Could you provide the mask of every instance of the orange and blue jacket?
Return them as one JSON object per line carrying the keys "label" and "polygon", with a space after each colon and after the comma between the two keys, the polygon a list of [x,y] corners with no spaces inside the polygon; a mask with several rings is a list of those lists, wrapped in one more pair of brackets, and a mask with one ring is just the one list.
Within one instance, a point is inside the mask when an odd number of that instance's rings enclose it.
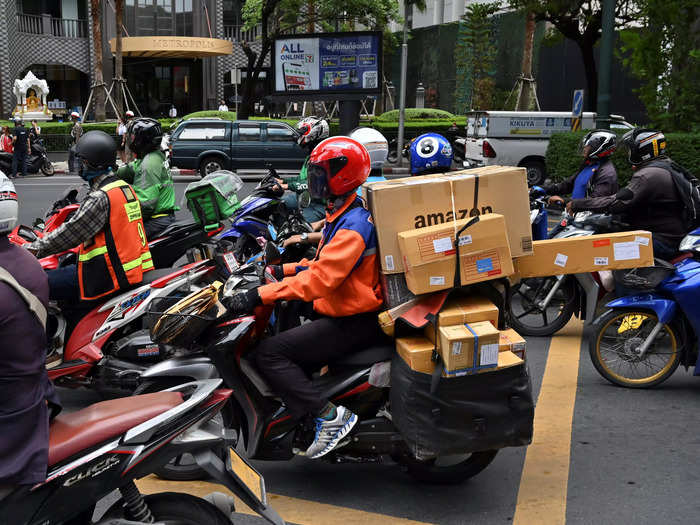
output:
{"label": "orange and blue jacket", "polygon": [[307,302],[313,301],[314,309],[317,313],[332,317],[341,317],[379,310],[383,302],[379,279],[379,270],[377,256],[377,235],[370,213],[362,206],[362,201],[353,194],[347,200],[344,205],[332,214],[328,213],[321,241],[314,259],[284,265],[285,278],[280,282],[261,286],[258,290],[263,304],[272,304],[278,300],[301,300]]}

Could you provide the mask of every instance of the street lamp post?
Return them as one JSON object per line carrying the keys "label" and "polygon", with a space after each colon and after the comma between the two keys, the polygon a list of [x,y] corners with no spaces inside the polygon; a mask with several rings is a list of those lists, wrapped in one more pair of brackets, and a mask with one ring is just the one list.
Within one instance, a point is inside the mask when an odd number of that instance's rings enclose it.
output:
{"label": "street lamp post", "polygon": [[405,107],[406,93],[407,63],[407,34],[408,14],[409,4],[408,0],[404,0],[404,16],[403,41],[401,51],[401,62],[399,106],[399,121],[397,147],[397,155],[399,167],[403,165],[403,159],[402,154],[404,138]]}
{"label": "street lamp post", "polygon": [[600,50],[600,61],[598,83],[597,116],[596,121],[596,128],[609,129],[610,123],[610,105],[611,95],[610,90],[614,32],[615,12],[615,0],[603,0],[602,5],[602,30]]}

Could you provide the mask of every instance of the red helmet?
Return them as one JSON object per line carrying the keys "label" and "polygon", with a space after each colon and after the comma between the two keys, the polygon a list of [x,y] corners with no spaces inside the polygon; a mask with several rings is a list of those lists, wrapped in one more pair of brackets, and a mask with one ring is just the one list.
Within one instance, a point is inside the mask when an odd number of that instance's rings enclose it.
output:
{"label": "red helmet", "polygon": [[342,196],[354,190],[367,180],[371,167],[370,157],[366,149],[357,141],[348,137],[332,137],[324,140],[314,148],[310,155],[307,169],[310,191],[313,196],[319,198],[327,198],[331,196]]}

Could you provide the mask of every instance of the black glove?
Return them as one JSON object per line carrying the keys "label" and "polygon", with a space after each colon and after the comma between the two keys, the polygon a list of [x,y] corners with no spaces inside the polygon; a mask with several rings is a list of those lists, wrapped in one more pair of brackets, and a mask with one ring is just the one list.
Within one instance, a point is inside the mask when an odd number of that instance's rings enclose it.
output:
{"label": "black glove", "polygon": [[284,270],[282,265],[269,265],[265,268],[265,272],[270,274],[276,281],[280,281],[285,278]]}
{"label": "black glove", "polygon": [[225,298],[223,302],[228,311],[236,315],[240,315],[250,313],[257,306],[262,303],[257,288],[254,288],[245,292],[236,294],[230,298]]}

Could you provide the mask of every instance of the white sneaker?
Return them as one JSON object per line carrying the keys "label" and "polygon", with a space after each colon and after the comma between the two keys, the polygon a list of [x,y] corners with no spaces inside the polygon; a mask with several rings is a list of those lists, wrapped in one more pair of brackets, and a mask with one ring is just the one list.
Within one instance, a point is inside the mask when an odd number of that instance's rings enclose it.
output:
{"label": "white sneaker", "polygon": [[327,420],[322,418],[316,418],[316,431],[314,440],[308,448],[306,452],[306,456],[312,459],[321,457],[333,450],[338,444],[352,429],[358,421],[358,416],[341,405],[335,408],[337,413],[335,418],[331,420]]}

